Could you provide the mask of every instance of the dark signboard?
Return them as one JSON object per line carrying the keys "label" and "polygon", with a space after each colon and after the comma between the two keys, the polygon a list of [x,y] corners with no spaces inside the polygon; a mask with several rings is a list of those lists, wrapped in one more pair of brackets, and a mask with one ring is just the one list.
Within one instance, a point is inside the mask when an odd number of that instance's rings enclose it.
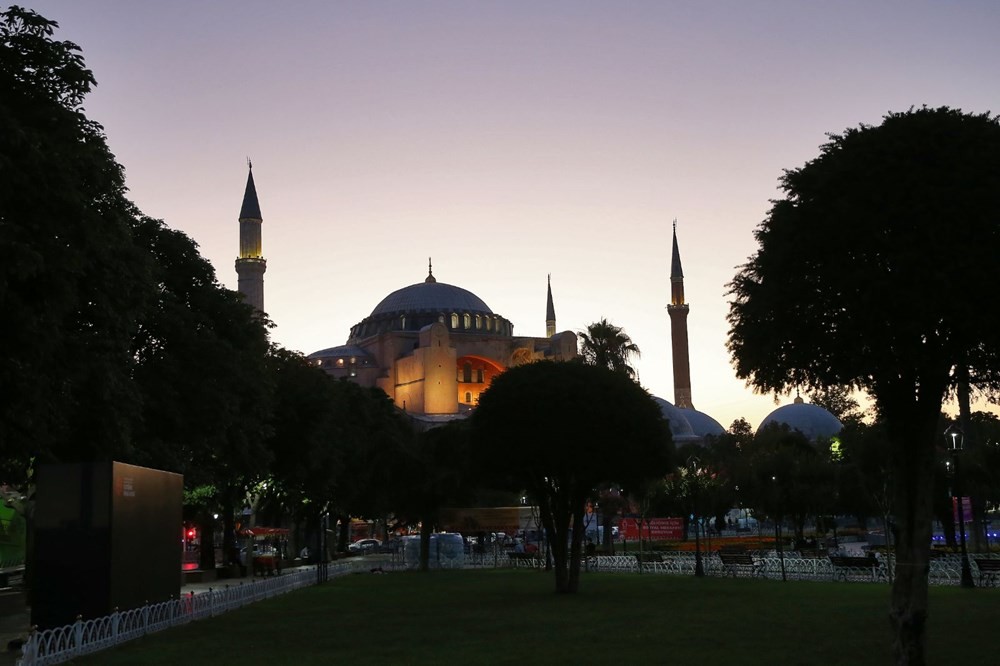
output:
{"label": "dark signboard", "polygon": [[72,623],[78,615],[88,619],[178,597],[180,589],[183,476],[171,473],[117,462],[41,466],[38,473],[35,516],[35,537],[31,593],[32,623],[43,629]]}

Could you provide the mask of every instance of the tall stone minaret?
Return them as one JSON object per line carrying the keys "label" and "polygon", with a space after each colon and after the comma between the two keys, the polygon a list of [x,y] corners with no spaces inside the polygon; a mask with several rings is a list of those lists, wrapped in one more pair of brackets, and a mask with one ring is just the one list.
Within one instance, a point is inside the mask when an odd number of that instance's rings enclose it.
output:
{"label": "tall stone minaret", "polygon": [[556,319],[551,288],[551,274],[548,277],[547,297],[546,316],[546,337],[552,338],[556,331]]}
{"label": "tall stone minaret", "polygon": [[671,268],[671,302],[667,307],[671,323],[671,331],[674,385],[674,404],[680,408],[692,409],[688,335],[687,322],[689,307],[685,301],[682,269],[676,233],[676,219],[673,225],[673,238]]}
{"label": "tall stone minaret", "polygon": [[260,312],[264,312],[263,285],[263,276],[266,270],[266,262],[262,254],[262,238],[261,233],[262,219],[252,172],[252,164],[248,161],[249,173],[239,218],[240,228],[240,251],[235,266],[238,277],[238,291],[243,294],[247,303],[252,305]]}

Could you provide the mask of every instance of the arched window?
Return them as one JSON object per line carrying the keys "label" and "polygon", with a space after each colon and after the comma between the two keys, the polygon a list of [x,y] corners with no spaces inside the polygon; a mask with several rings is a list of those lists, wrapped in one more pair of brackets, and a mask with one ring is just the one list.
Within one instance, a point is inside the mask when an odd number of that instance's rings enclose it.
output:
{"label": "arched window", "polygon": [[477,314],[475,317],[475,329],[480,330],[482,326],[481,316]]}
{"label": "arched window", "polygon": [[471,319],[470,315],[467,313],[463,315],[463,319],[464,329],[469,329],[471,325]]}
{"label": "arched window", "polygon": [[492,328],[492,322],[491,318],[487,317],[486,318],[486,330],[491,332]]}
{"label": "arched window", "polygon": [[463,366],[463,382],[470,383],[472,382],[472,367],[470,363],[465,363]]}
{"label": "arched window", "polygon": [[457,314],[452,312],[451,317],[451,328],[453,329],[457,329],[459,325],[459,319]]}
{"label": "arched window", "polygon": [[480,368],[481,369],[477,369],[477,382],[479,383],[483,383],[484,381],[484,370]]}
{"label": "arched window", "polygon": [[467,404],[471,404],[472,400],[472,396],[471,392],[466,392],[465,395],[465,401]]}
{"label": "arched window", "polygon": [[400,327],[401,331],[406,329],[406,318],[403,314],[400,318]]}

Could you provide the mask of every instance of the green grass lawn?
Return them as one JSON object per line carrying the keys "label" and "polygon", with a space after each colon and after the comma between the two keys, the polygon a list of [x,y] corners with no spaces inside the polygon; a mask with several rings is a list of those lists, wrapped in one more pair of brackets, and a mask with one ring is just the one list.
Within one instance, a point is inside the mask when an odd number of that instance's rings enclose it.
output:
{"label": "green grass lawn", "polygon": [[[856,583],[820,583],[619,574],[585,575],[578,595],[555,595],[552,576],[532,571],[492,570],[348,576],[182,627],[162,632],[72,663],[99,664],[235,664],[239,665],[378,664],[639,664],[820,664],[824,666],[889,663],[888,586]],[[1000,662],[991,645],[1000,619],[1000,589],[931,588],[927,663],[991,664]]]}

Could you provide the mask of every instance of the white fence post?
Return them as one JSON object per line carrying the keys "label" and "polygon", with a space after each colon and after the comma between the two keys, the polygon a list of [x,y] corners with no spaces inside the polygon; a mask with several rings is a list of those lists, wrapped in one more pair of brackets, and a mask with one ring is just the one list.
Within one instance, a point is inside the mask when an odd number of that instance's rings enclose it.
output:
{"label": "white fence post", "polygon": [[83,653],[81,651],[82,645],[83,632],[82,634],[83,626],[82,615],[78,615],[73,626],[73,649],[72,653],[75,657]]}

